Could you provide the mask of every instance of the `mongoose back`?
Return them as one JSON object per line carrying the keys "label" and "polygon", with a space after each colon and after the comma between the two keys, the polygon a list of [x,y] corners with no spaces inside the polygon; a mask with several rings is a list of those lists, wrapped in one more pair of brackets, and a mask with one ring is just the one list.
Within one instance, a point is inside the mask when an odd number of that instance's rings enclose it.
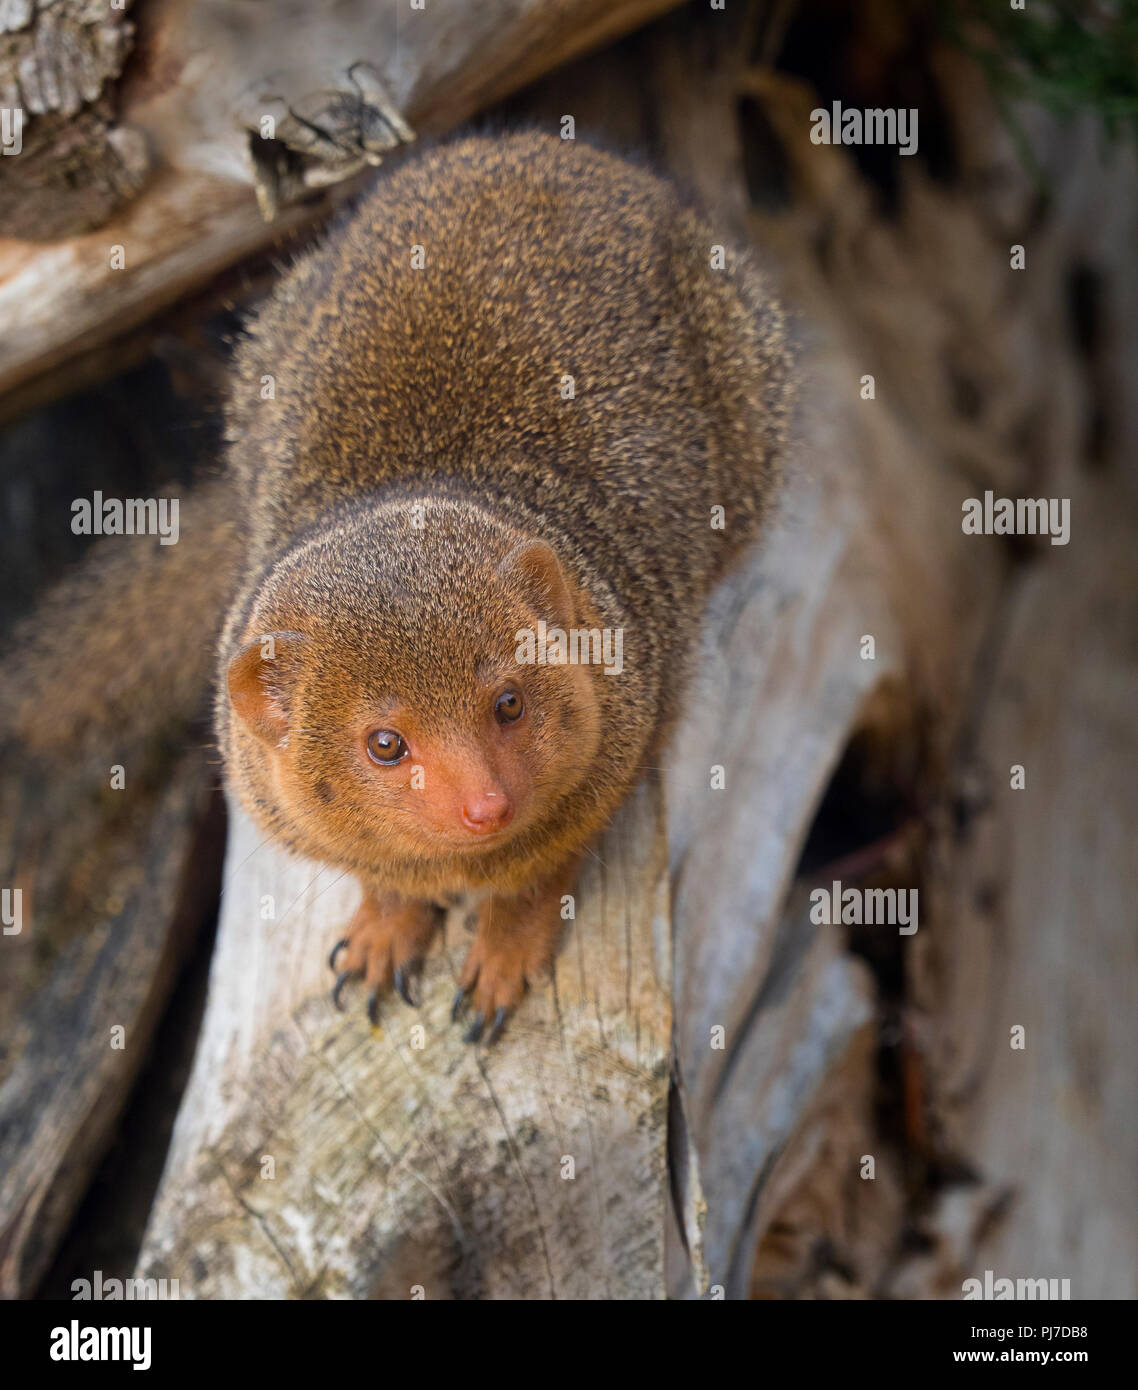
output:
{"label": "mongoose back", "polygon": [[454,1010],[474,1009],[468,1038],[493,1037],[556,952],[562,895],[571,891],[580,857],[637,780],[670,726],[708,589],[758,526],[786,434],[793,372],[782,315],[763,277],[740,253],[715,254],[716,235],[666,182],[605,152],[536,134],[458,139],[400,167],[367,197],[338,231],[285,279],[242,343],[229,421],[230,458],[247,538],[239,590],[221,641],[216,723],[231,785],[263,827],[284,844],[359,876],[364,901],[333,955],[337,1003],[346,978],[365,976],[371,1016],[392,984],[406,999],[444,903],[472,895],[479,919]]}

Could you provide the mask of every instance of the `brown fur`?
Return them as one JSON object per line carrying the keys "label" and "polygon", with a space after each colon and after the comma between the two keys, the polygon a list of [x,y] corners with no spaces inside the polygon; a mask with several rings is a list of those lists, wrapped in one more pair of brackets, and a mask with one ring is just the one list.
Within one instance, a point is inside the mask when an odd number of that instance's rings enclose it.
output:
{"label": "brown fur", "polygon": [[[402,966],[380,903],[443,899],[469,890],[489,895],[465,977],[480,1013],[512,1007],[555,948],[554,900],[572,887],[568,869],[626,795],[673,717],[705,595],[729,558],[756,530],[786,428],[791,372],[782,317],[757,271],[736,252],[723,272],[709,267],[715,236],[664,182],[615,158],[572,143],[527,133],[500,139],[462,139],[406,165],[382,183],[338,233],[294,270],[256,322],[241,352],[230,427],[232,465],[247,506],[248,568],[222,644],[217,724],[232,784],[264,827],[290,846],[357,873],[369,896],[348,947],[348,965],[380,987]],[[611,677],[595,666],[518,666],[515,634],[540,619],[624,631],[624,673]],[[463,834],[460,815],[481,796],[508,800],[514,819],[497,835]],[[376,768],[364,751],[369,727],[395,728],[411,747],[404,765]],[[526,714],[517,728],[500,728],[492,717],[494,692],[509,685],[524,691]],[[714,505],[727,509],[726,530],[711,528]],[[282,634],[265,661],[259,646],[269,633]],[[264,376],[275,378],[275,400],[260,399]],[[576,398],[561,398],[564,375],[575,378]],[[425,252],[425,269],[412,268],[413,247]]]}
{"label": "brown fur", "polygon": [[68,574],[15,629],[0,680],[0,742],[7,766],[16,758],[45,765],[51,781],[77,797],[91,780],[104,787],[112,764],[125,765],[134,784],[146,766],[161,771],[163,745],[177,747],[191,724],[208,714],[208,695],[225,608],[233,599],[243,547],[233,486],[227,478],[200,483],[181,503],[180,540],[164,547],[155,536],[107,537],[95,542],[90,557]]}

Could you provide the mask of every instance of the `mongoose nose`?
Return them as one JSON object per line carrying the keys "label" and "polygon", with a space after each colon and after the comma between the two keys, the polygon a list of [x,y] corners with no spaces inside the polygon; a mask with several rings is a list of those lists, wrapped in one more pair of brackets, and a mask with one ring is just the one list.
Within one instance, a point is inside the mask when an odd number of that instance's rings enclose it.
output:
{"label": "mongoose nose", "polygon": [[513,809],[507,796],[501,792],[487,792],[468,797],[461,806],[461,818],[466,828],[476,834],[487,834],[504,828],[513,817]]}

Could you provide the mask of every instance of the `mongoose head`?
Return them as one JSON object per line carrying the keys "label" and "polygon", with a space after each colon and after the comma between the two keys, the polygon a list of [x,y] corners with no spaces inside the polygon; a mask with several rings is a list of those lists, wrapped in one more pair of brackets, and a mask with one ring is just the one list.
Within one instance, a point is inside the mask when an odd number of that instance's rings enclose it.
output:
{"label": "mongoose head", "polygon": [[370,509],[328,522],[280,561],[262,584],[241,633],[235,633],[224,677],[229,704],[228,757],[239,787],[260,817],[299,850],[351,868],[376,867],[386,860],[470,860],[541,829],[561,800],[587,777],[601,747],[601,720],[595,673],[580,665],[539,665],[526,658],[524,635],[544,623],[569,630],[584,599],[549,544],[506,527],[469,503],[422,499]]}

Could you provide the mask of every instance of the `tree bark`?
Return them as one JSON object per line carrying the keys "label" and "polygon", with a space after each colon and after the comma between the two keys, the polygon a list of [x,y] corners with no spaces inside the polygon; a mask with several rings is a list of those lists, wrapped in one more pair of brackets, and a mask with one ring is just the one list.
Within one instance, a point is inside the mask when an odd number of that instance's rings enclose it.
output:
{"label": "tree bark", "polygon": [[[265,5],[246,0],[149,0],[135,9],[135,25],[119,14],[92,24],[79,0],[45,8],[8,9],[7,49],[0,43],[0,88],[5,102],[24,111],[23,151],[0,161],[0,228],[14,240],[0,242],[0,314],[9,328],[0,347],[0,396],[77,357],[85,359],[215,278],[228,267],[301,231],[359,186],[356,177],[417,135],[439,135],[560,63],[614,38],[668,8],[674,0],[434,0],[422,11],[359,0],[329,8],[294,0]],[[118,80],[136,23],[138,31],[131,60]]]}
{"label": "tree bark", "polygon": [[138,1266],[143,1278],[178,1278],[181,1297],[526,1298],[661,1297],[663,1290],[665,1135],[671,1014],[666,866],[657,787],[644,785],[590,860],[577,893],[576,919],[550,985],[533,993],[492,1050],[467,1046],[449,1013],[469,935],[452,914],[443,945],[429,956],[416,1011],[392,995],[375,1030],[367,1025],[361,993],[350,990],[344,1015],[332,1007],[327,956],[359,894],[352,881],[269,848],[242,813],[233,815],[220,926],[202,1035]]}

